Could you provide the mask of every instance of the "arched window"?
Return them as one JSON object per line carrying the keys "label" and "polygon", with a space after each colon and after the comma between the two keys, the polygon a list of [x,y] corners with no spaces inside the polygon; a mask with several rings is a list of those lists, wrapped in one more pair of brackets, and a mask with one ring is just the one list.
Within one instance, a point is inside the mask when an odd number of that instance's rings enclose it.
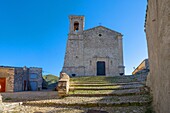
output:
{"label": "arched window", "polygon": [[77,31],[75,32],[79,31],[79,24],[76,20],[76,22],[74,22],[74,31]]}

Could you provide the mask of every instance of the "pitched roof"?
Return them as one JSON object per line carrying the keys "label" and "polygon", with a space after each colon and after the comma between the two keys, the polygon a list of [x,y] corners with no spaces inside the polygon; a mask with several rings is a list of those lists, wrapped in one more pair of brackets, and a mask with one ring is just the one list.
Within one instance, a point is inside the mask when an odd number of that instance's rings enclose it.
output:
{"label": "pitched roof", "polygon": [[94,29],[101,28],[105,29],[118,34],[121,35],[122,35],[122,34],[118,32],[108,28],[100,25],[101,26],[97,26],[83,31],[86,32]]}

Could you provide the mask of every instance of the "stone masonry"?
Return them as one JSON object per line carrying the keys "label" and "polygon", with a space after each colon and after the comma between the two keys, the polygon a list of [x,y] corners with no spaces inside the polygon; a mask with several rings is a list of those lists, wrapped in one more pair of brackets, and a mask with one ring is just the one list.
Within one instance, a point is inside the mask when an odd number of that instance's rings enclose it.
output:
{"label": "stone masonry", "polygon": [[42,68],[40,68],[30,67],[29,70],[29,75],[31,75],[33,73],[37,75],[37,77],[35,78],[31,78],[30,76],[29,81],[30,82],[37,82],[37,90],[42,90],[42,81],[43,83],[42,74]]}
{"label": "stone masonry", "polygon": [[69,87],[70,83],[69,84],[70,78],[66,73],[60,73],[60,78],[58,82],[57,88],[58,94],[59,97],[63,97],[68,95],[69,91]]}
{"label": "stone masonry", "polygon": [[5,67],[0,67],[0,78],[4,78],[7,80],[4,80],[8,82],[9,83],[5,84],[5,86],[0,85],[2,86],[0,87],[2,90],[2,87],[6,87],[5,90],[9,92],[13,92],[14,88],[14,79],[15,69],[13,68],[8,67],[4,68]]}
{"label": "stone masonry", "polygon": [[29,68],[25,67],[18,67],[4,66],[0,66],[0,92],[17,92],[21,91],[36,90],[41,90],[42,88],[42,68],[38,68],[32,67]]}
{"label": "stone masonry", "polygon": [[148,0],[148,5],[146,15],[146,19],[145,28],[147,40],[149,56],[150,70],[150,72],[147,79],[147,84],[150,88],[153,96],[153,106],[156,112],[159,113],[169,113],[170,111],[170,0]]}
{"label": "stone masonry", "polygon": [[139,63],[139,65],[132,73],[133,75],[136,74],[145,72],[149,72],[149,64],[148,59],[146,59],[142,61],[140,65]]}
{"label": "stone masonry", "polygon": [[124,75],[123,51],[122,36],[122,34],[107,28],[103,26],[99,26],[86,30],[84,30],[84,16],[71,16],[69,17],[70,21],[70,31],[68,37],[66,52],[65,56],[64,65],[62,71],[62,72],[66,73],[70,76],[95,76],[99,75],[112,76]]}

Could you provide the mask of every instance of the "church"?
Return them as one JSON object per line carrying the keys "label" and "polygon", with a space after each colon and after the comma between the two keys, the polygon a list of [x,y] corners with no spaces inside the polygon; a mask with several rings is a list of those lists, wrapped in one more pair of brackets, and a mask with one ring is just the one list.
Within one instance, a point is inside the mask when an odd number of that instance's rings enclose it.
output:
{"label": "church", "polygon": [[67,73],[70,77],[79,76],[119,76],[124,75],[124,68],[125,68],[123,60],[123,51],[122,36],[124,36],[120,33],[110,29],[103,26],[97,26],[93,28],[85,30],[84,31],[85,17],[83,16],[71,15],[70,17],[69,15],[70,25],[68,37],[66,51],[64,61],[64,65],[62,69],[62,72]]}

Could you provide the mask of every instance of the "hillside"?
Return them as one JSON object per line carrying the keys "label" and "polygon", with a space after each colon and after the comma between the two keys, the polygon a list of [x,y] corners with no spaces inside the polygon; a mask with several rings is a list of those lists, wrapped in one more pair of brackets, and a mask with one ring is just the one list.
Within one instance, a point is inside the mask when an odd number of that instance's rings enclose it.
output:
{"label": "hillside", "polygon": [[45,84],[45,86],[49,89],[54,89],[56,86],[59,79],[57,76],[50,74],[46,75],[43,76],[43,77]]}

